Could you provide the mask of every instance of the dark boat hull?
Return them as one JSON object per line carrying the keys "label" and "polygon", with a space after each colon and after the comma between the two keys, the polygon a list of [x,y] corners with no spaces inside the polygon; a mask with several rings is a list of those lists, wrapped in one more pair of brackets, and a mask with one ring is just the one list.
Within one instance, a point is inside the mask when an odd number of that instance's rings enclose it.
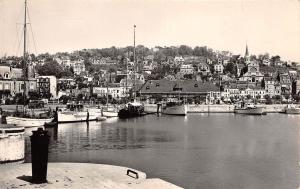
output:
{"label": "dark boat hull", "polygon": [[136,111],[131,111],[127,109],[121,109],[118,113],[118,117],[122,119],[137,117],[139,117],[145,115],[145,113]]}

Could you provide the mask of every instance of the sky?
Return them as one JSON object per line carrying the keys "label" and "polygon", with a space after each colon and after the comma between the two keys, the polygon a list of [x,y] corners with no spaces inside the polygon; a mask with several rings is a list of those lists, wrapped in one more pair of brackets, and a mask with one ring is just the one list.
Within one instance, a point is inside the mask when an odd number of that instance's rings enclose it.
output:
{"label": "sky", "polygon": [[[76,50],[94,48],[104,48],[113,46],[122,47],[133,45],[133,25],[136,24],[136,44],[141,44],[148,47],[163,46],[178,46],[184,44],[192,47],[199,46],[207,46],[216,50],[227,50],[237,54],[244,54],[247,43],[251,54],[261,54],[267,52],[271,55],[280,55],[282,59],[300,62],[300,0],[28,0],[28,6],[30,21],[28,35],[28,48],[31,53],[42,53],[69,52]],[[22,43],[22,25],[24,17],[24,0],[0,0],[0,57],[6,55],[21,55],[23,50]]]}

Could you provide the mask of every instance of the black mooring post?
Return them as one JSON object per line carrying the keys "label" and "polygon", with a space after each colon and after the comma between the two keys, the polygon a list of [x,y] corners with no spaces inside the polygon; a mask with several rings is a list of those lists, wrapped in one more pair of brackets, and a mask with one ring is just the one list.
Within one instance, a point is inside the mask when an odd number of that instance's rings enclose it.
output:
{"label": "black mooring post", "polygon": [[31,145],[31,150],[32,170],[32,182],[37,184],[39,183],[43,183],[47,182],[47,172],[48,156],[49,136],[46,131],[42,129],[44,128],[38,128],[38,130],[36,131],[32,131],[33,133],[31,137],[30,135]]}

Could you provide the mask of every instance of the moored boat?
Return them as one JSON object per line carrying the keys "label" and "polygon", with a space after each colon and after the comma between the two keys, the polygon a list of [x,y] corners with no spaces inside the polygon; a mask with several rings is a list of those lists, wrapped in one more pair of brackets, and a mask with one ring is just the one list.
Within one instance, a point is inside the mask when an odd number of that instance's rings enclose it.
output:
{"label": "moored boat", "polygon": [[142,104],[138,102],[133,102],[131,103],[127,103],[124,108],[120,109],[120,111],[118,113],[118,117],[122,119],[128,118],[139,117],[145,115],[144,110],[144,108]]}
{"label": "moored boat", "polygon": [[254,115],[264,115],[265,113],[263,109],[263,107],[258,107],[253,104],[249,103],[250,104],[247,104],[241,107],[236,107],[234,112],[238,114]]}
{"label": "moored boat", "polygon": [[57,122],[60,123],[82,122],[87,121],[96,121],[98,116],[102,115],[99,113],[98,115],[97,113],[93,111],[89,111],[89,109],[84,107],[82,104],[70,103],[69,102],[65,108],[57,111]]}
{"label": "moored boat", "polygon": [[160,111],[164,114],[171,115],[178,115],[185,116],[187,113],[187,107],[184,103],[180,102],[167,102],[164,106],[163,104],[162,111]]}
{"label": "moored boat", "polygon": [[14,124],[14,125],[27,128],[28,127],[35,127],[44,126],[45,123],[48,123],[52,121],[54,119],[52,118],[28,118],[24,117],[10,116],[6,116],[6,120],[7,124]]}
{"label": "moored boat", "polygon": [[293,104],[289,104],[289,106],[288,104],[284,111],[284,113],[289,114],[300,114],[300,107]]}

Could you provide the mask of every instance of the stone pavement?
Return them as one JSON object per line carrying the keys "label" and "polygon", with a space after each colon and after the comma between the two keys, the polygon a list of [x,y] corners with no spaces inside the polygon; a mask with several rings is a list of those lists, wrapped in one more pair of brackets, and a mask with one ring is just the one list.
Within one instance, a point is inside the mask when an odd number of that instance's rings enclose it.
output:
{"label": "stone pavement", "polygon": [[[14,163],[12,164],[6,164],[0,165],[0,189],[34,189],[32,188],[53,189],[67,188],[78,189],[153,189],[179,189],[180,187],[157,178],[151,179],[146,179],[146,174],[136,170],[124,167],[109,165],[82,163],[49,163],[48,166],[47,177],[48,183],[40,184],[34,184],[30,183],[31,175],[31,163],[22,164]],[[131,173],[129,177],[127,174],[128,169],[132,170],[138,173],[138,179],[136,179],[135,175]]]}

